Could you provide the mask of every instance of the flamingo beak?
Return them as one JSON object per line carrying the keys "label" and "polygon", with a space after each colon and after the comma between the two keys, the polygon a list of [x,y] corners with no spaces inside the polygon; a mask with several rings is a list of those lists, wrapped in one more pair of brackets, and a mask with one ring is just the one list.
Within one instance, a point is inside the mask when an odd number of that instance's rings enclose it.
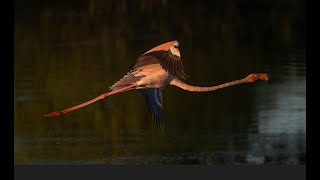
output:
{"label": "flamingo beak", "polygon": [[272,84],[272,82],[270,78],[267,74],[259,74],[259,76],[258,76],[261,80],[265,80],[267,83]]}
{"label": "flamingo beak", "polygon": [[251,74],[246,77],[249,82],[255,82],[257,80],[263,80],[271,84],[270,78],[269,78],[267,74],[259,73],[255,73]]}

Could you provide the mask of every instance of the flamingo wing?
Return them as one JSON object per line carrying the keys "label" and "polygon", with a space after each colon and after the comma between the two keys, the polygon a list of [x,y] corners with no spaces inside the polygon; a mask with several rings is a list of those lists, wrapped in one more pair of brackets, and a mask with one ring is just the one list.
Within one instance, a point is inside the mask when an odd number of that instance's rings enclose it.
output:
{"label": "flamingo wing", "polygon": [[163,106],[162,105],[162,88],[149,88],[145,89],[138,89],[139,92],[144,96],[147,108],[150,116],[154,123],[157,128],[160,128],[161,131],[164,132],[164,115],[162,111]]}
{"label": "flamingo wing", "polygon": [[146,65],[153,64],[160,64],[162,67],[164,69],[176,78],[184,79],[188,78],[184,71],[183,65],[180,57],[171,53],[171,51],[159,50],[156,51],[152,51],[142,55],[137,59],[136,63],[131,66],[131,68],[135,69]]}

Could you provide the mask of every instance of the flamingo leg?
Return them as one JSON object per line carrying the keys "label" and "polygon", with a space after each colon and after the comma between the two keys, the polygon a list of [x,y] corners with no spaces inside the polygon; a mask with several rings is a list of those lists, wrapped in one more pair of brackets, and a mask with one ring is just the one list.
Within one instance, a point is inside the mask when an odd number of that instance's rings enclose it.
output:
{"label": "flamingo leg", "polygon": [[137,85],[136,84],[132,84],[132,85],[127,86],[117,90],[102,94],[99,96],[93,99],[78,105],[73,107],[62,110],[51,112],[44,115],[47,117],[54,117],[59,116],[66,113],[76,110],[93,103],[99,100],[103,99],[108,96],[116,94],[127,91],[134,89]]}

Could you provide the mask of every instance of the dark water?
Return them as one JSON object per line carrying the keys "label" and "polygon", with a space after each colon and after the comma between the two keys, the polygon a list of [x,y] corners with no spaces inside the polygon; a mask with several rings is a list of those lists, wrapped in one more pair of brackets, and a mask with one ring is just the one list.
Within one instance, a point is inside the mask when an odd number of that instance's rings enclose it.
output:
{"label": "dark water", "polygon": [[[282,164],[306,164],[306,93],[305,16],[304,1],[219,1],[209,4],[202,1],[192,3],[181,1],[74,1],[62,2],[40,1],[28,2],[20,0],[15,2],[14,53],[14,146],[15,164]],[[186,83],[203,86],[214,85],[242,78],[253,72],[264,72],[269,74],[274,82],[270,85],[263,82],[232,87],[213,92],[203,93],[186,92],[175,87],[166,87],[164,91],[164,110],[166,117],[166,131],[169,136],[163,136],[147,118],[147,113],[143,98],[137,92],[133,91],[113,96],[82,109],[53,119],[47,119],[43,117],[45,113],[79,104],[107,91],[109,87],[126,73],[130,65],[135,62],[136,58],[154,46],[174,39],[179,40],[182,59],[186,73],[190,76]]]}

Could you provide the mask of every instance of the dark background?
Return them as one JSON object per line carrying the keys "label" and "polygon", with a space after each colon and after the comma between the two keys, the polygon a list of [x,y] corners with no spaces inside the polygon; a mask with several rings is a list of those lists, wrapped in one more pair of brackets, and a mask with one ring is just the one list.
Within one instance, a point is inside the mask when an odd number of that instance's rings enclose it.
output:
{"label": "dark background", "polygon": [[[306,69],[305,46],[305,1],[292,0],[284,1],[267,0],[253,1],[238,1],[234,0],[220,1],[131,1],[127,0],[109,1],[96,0],[88,1],[29,1],[15,0],[14,29],[14,164],[215,164],[305,164],[306,128]],[[143,53],[155,46],[171,40],[178,40],[185,71],[189,76],[187,83],[194,85],[208,86],[242,78],[253,72],[264,72],[269,74],[273,81],[272,85],[260,82],[232,87],[214,92],[202,93],[195,93],[184,91],[175,87],[166,87],[164,91],[164,109],[168,137],[162,136],[148,118],[144,100],[138,93],[133,91],[113,96],[82,109],[54,119],[47,119],[43,117],[45,113],[79,104],[107,91],[109,87],[127,72],[130,65]]]}

